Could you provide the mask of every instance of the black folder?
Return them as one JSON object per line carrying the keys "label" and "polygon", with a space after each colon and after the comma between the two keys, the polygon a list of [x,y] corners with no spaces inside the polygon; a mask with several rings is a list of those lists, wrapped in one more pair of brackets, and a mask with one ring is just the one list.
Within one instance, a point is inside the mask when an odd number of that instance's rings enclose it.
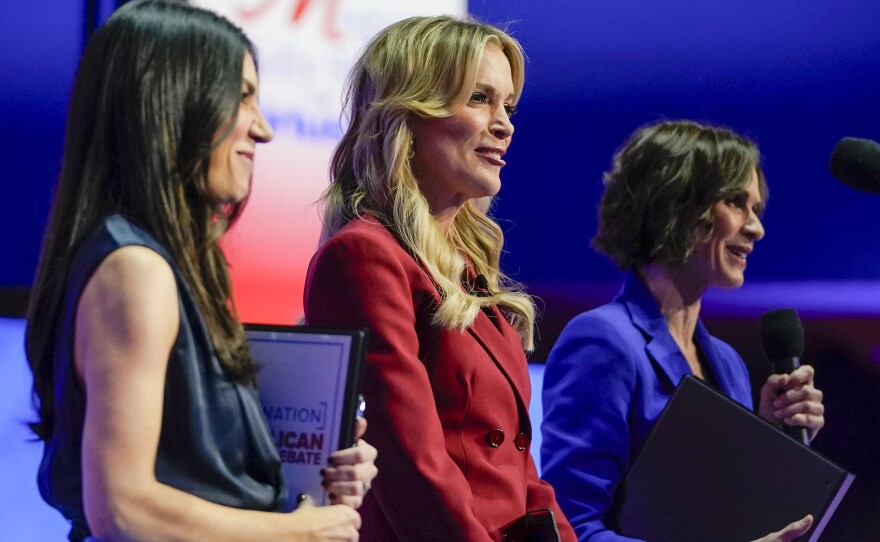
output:
{"label": "black folder", "polygon": [[797,442],[755,414],[695,378],[687,376],[681,382],[644,443],[616,493],[610,522],[620,534],[653,542],[747,542],[778,530],[810,513],[815,520],[810,531],[798,540],[811,542],[817,540],[855,477],[815,451]]}

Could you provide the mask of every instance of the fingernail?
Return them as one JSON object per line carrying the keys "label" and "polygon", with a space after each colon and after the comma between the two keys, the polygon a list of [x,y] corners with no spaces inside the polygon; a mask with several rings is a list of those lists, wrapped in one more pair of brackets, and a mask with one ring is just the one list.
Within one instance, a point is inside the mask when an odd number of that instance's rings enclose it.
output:
{"label": "fingernail", "polygon": [[302,504],[302,502],[306,500],[309,496],[305,493],[301,493],[297,495],[296,500],[297,505]]}

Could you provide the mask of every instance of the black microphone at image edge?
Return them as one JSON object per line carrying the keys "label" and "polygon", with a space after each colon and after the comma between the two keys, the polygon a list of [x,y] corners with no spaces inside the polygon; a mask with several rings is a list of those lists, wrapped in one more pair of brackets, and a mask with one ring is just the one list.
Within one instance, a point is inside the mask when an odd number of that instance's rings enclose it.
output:
{"label": "black microphone at image edge", "polygon": [[880,143],[867,139],[844,137],[836,145],[830,157],[829,168],[831,175],[850,187],[860,191],[871,193],[880,193]]}
{"label": "black microphone at image edge", "polygon": [[[773,374],[787,374],[792,372],[800,366],[800,361],[804,348],[804,333],[802,323],[795,309],[779,309],[766,312],[761,316],[760,323],[761,338],[764,351],[771,364],[771,370]],[[809,439],[806,427],[792,426],[784,424],[785,433],[804,445],[809,445]]]}

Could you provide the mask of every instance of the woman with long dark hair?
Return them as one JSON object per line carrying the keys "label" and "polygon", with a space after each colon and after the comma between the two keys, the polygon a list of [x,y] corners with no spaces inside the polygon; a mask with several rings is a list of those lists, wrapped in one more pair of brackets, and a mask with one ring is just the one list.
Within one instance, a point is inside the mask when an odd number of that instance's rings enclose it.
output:
{"label": "woman with long dark hair", "polygon": [[365,444],[333,455],[324,480],[337,506],[302,508],[290,514],[274,513],[286,498],[280,462],[253,388],[257,367],[249,355],[243,328],[236,316],[226,261],[217,241],[241,211],[249,189],[256,145],[270,140],[273,133],[259,109],[255,49],[244,34],[221,16],[180,3],[144,0],[122,6],[90,40],[79,67],[69,113],[63,165],[28,316],[27,347],[41,419],[32,428],[46,443],[38,480],[43,497],[72,523],[70,539],[147,540],[355,540],[360,516],[354,511],[375,471],[375,449]]}

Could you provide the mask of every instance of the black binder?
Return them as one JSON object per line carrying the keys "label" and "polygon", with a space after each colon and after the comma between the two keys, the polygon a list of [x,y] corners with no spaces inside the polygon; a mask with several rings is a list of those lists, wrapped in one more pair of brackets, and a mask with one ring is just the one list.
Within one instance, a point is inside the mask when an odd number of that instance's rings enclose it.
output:
{"label": "black binder", "polygon": [[683,379],[648,436],[616,493],[610,524],[621,534],[653,542],[743,542],[760,538],[810,514],[814,519],[811,531],[797,540],[813,542],[818,539],[855,477],[814,451],[797,442],[755,414],[691,376]]}

